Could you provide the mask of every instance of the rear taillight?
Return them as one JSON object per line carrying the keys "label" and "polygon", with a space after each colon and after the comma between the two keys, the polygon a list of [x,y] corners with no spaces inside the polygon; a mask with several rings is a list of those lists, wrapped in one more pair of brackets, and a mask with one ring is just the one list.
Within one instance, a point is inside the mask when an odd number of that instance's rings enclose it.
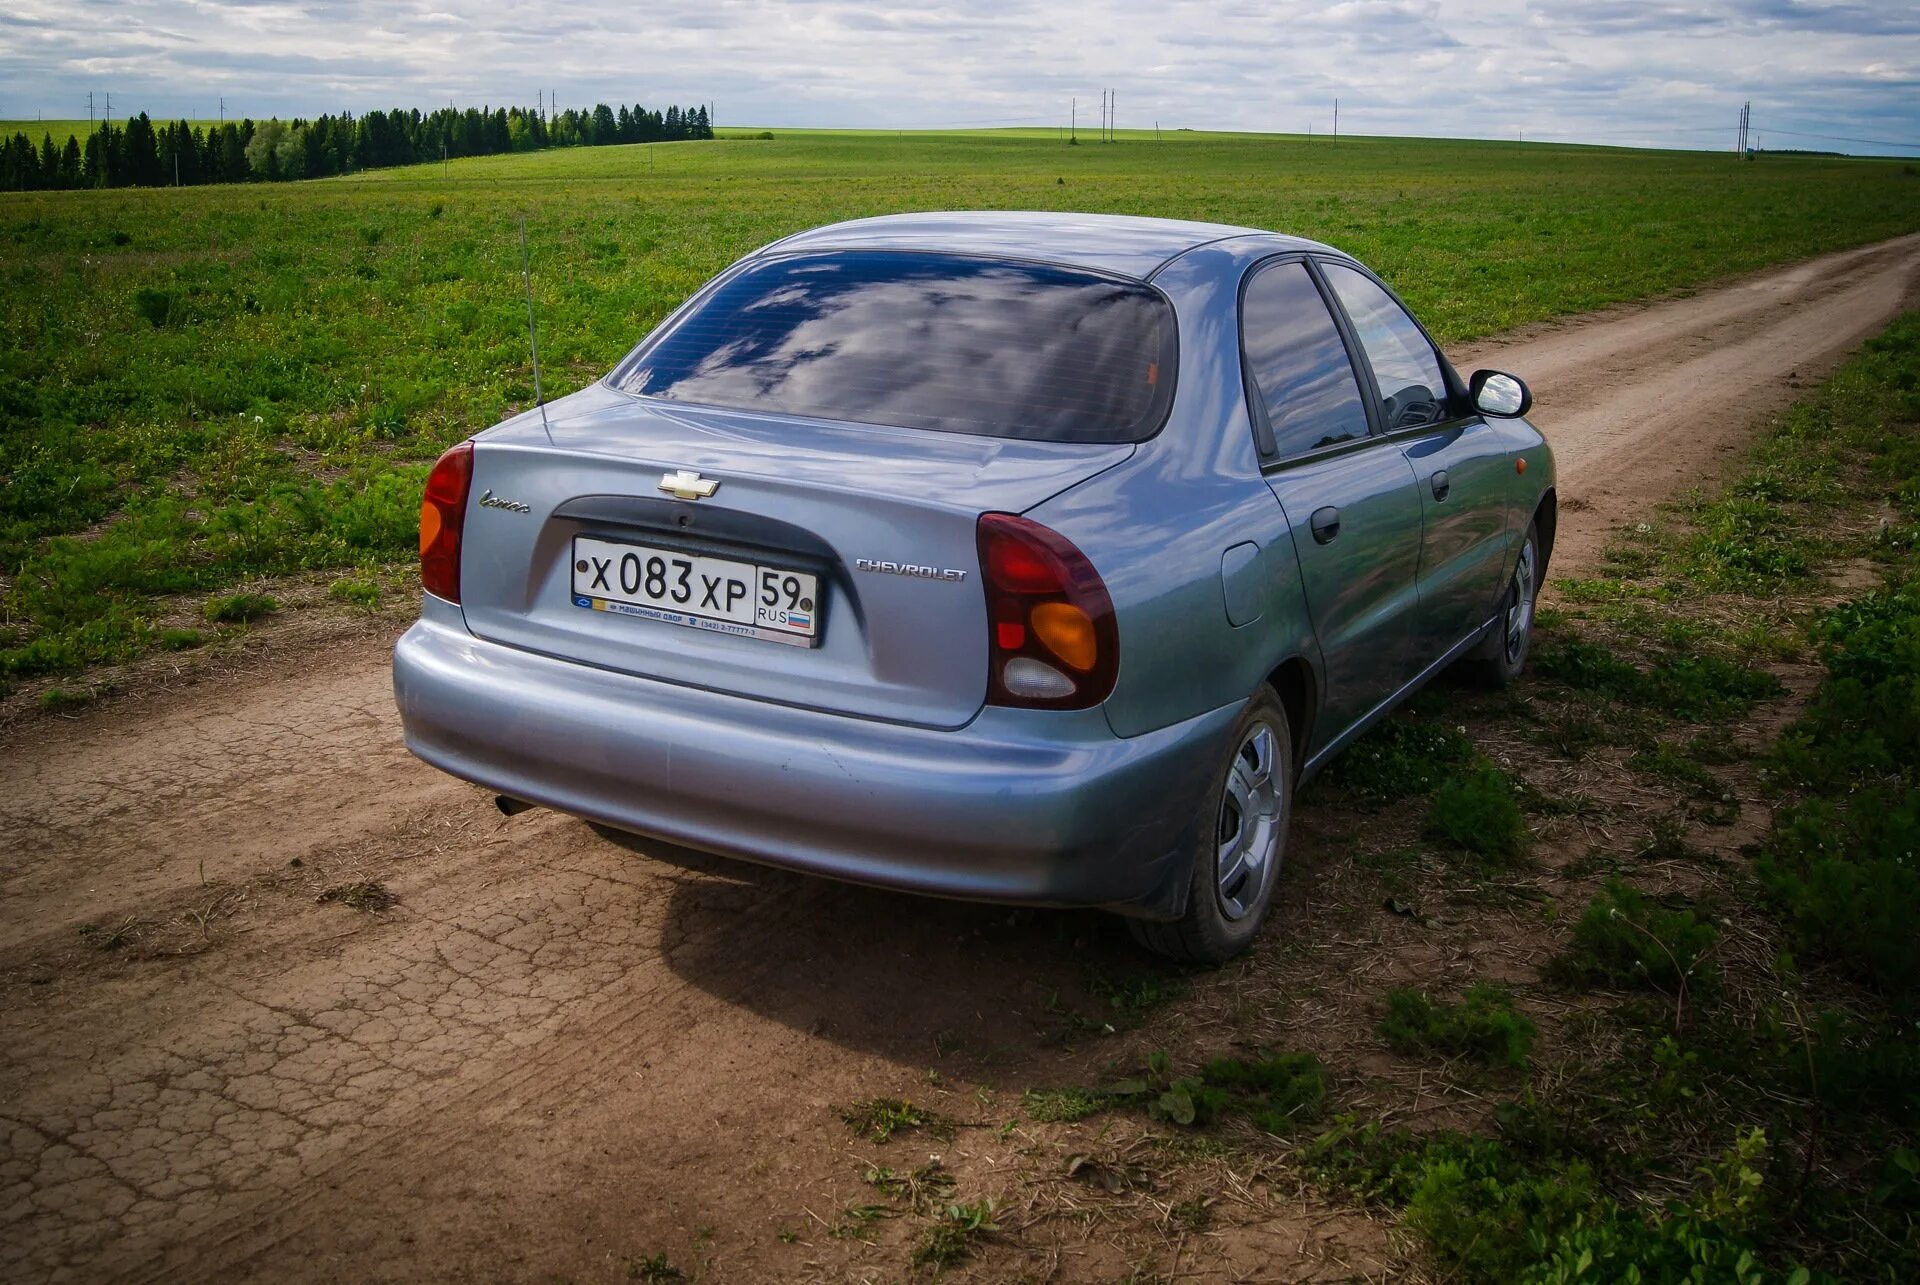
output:
{"label": "rear taillight", "polygon": [[460,542],[472,471],[472,443],[459,443],[441,455],[428,476],[420,514],[420,547],[422,584],[427,592],[457,604],[460,600]]}
{"label": "rear taillight", "polygon": [[1111,600],[1100,577],[1086,557],[1067,539],[1039,523],[1013,514],[987,513],[978,518],[977,537],[989,618],[990,668],[988,702],[995,705],[1066,709],[1087,708],[1101,703],[1112,691],[1118,671],[1118,637]]}

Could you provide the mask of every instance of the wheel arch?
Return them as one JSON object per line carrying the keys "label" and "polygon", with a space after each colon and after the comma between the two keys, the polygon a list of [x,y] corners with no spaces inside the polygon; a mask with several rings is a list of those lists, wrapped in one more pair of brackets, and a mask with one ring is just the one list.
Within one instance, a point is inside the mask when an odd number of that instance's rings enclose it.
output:
{"label": "wheel arch", "polygon": [[1296,779],[1305,760],[1318,703],[1318,679],[1306,657],[1295,655],[1284,660],[1268,674],[1266,682],[1276,693],[1287,716],[1291,743],[1292,767]]}
{"label": "wheel arch", "polygon": [[1543,582],[1553,549],[1557,527],[1557,496],[1555,487],[1549,487],[1542,493],[1532,517],[1532,521],[1540,543],[1540,568],[1539,579]]}

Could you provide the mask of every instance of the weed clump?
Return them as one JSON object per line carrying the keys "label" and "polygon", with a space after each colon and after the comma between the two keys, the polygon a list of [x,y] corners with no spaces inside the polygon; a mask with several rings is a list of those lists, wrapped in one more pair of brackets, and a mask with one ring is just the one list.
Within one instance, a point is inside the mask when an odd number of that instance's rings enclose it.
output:
{"label": "weed clump", "polygon": [[1711,964],[1706,957],[1718,941],[1718,929],[1688,909],[1669,909],[1651,901],[1643,894],[1615,878],[1595,897],[1574,926],[1571,947],[1552,965],[1552,973],[1565,983],[1626,988],[1650,987],[1671,995],[1711,979]]}
{"label": "weed clump", "polygon": [[1329,772],[1331,779],[1356,796],[1375,803],[1386,803],[1429,792],[1473,758],[1472,742],[1458,728],[1401,717],[1387,720],[1348,747],[1335,761]]}
{"label": "weed clump", "polygon": [[918,1265],[942,1268],[957,1264],[970,1256],[978,1238],[1000,1229],[993,1220],[994,1204],[990,1198],[970,1204],[950,1204],[942,1210],[936,1222],[925,1230],[915,1244],[911,1261]]}
{"label": "weed clump", "polygon": [[156,329],[165,326],[172,317],[175,307],[175,296],[169,291],[148,287],[142,287],[135,291],[132,301],[135,312]]}
{"label": "weed clump", "polygon": [[1301,1124],[1318,1120],[1324,1112],[1328,1089],[1326,1070],[1317,1057],[1310,1054],[1284,1053],[1251,1060],[1222,1058],[1207,1062],[1198,1075],[1174,1078],[1170,1059],[1163,1051],[1150,1054],[1144,1074],[1112,1084],[1103,1093],[1109,1103],[1143,1106],[1150,1118],[1183,1126],[1204,1127],[1232,1117],[1244,1118],[1261,1130],[1276,1135],[1293,1132]]}
{"label": "weed clump", "polygon": [[240,593],[212,598],[203,607],[203,613],[209,621],[216,623],[240,623],[253,621],[277,610],[279,605],[277,600],[267,595],[255,593]]}
{"label": "weed clump", "polygon": [[50,687],[42,693],[39,703],[42,710],[49,712],[57,712],[84,706],[93,700],[93,692],[85,689],[66,689],[58,687]]}
{"label": "weed clump", "polygon": [[1405,1055],[1427,1052],[1466,1057],[1497,1067],[1524,1068],[1537,1032],[1533,1020],[1514,1009],[1512,995],[1502,987],[1475,983],[1457,1004],[1437,1004],[1418,989],[1397,989],[1388,993],[1388,1012],[1379,1029],[1395,1052]]}
{"label": "weed clump", "polygon": [[1778,477],[1762,474],[1695,512],[1686,551],[1690,577],[1706,589],[1763,591],[1809,576],[1818,549],[1814,538],[1796,528],[1796,523],[1779,501],[1789,498],[1791,484]]}
{"label": "weed clump", "polygon": [[1358,1123],[1348,1116],[1303,1149],[1299,1158],[1308,1175],[1325,1190],[1404,1210],[1404,1224],[1422,1237],[1440,1264],[1460,1279],[1541,1282],[1592,1280],[1808,1280],[1803,1270],[1777,1276],[1761,1265],[1752,1237],[1762,1220],[1767,1141],[1761,1129],[1739,1136],[1720,1158],[1703,1169],[1697,1191],[1646,1217],[1605,1193],[1588,1161],[1556,1150],[1530,1152],[1503,1140],[1446,1133],[1423,1136]]}
{"label": "weed clump", "polygon": [[626,1265],[626,1279],[644,1282],[648,1285],[665,1285],[669,1282],[685,1281],[686,1275],[670,1262],[664,1253],[657,1253],[644,1258],[628,1259]]}
{"label": "weed clump", "polygon": [[885,1166],[869,1166],[862,1179],[894,1200],[906,1200],[916,1209],[945,1200],[953,1194],[956,1184],[954,1176],[943,1168],[938,1160],[933,1160],[910,1172],[904,1173]]}
{"label": "weed clump", "polygon": [[1028,1090],[1023,1097],[1023,1108],[1030,1119],[1042,1123],[1072,1123],[1089,1117],[1107,1108],[1111,1103],[1110,1096],[1100,1091],[1074,1086],[1069,1087]]}
{"label": "weed clump", "polygon": [[938,1112],[920,1107],[905,1099],[876,1097],[849,1106],[840,1111],[841,1118],[853,1132],[876,1144],[884,1144],[899,1132],[912,1129],[924,1129],[940,1137],[950,1137],[953,1129],[952,1120]]}
{"label": "weed clump", "polygon": [[204,644],[205,636],[200,630],[189,628],[170,628],[162,631],[159,637],[160,644],[164,650],[186,650],[196,648]]}
{"label": "weed clump", "polygon": [[379,584],[371,579],[344,578],[329,584],[328,595],[336,600],[371,610],[378,607],[382,596]]}
{"label": "weed clump", "polygon": [[1513,865],[1525,855],[1530,835],[1510,781],[1492,764],[1483,760],[1472,768],[1447,779],[1435,792],[1428,816],[1427,831],[1456,848],[1500,865]]}

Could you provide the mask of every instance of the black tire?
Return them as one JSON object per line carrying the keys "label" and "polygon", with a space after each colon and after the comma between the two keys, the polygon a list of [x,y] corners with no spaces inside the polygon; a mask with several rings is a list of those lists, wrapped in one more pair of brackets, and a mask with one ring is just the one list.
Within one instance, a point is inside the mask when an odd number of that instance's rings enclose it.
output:
{"label": "black tire", "polygon": [[[1266,917],[1283,866],[1291,815],[1294,765],[1288,715],[1275,693],[1264,684],[1248,703],[1235,724],[1191,832],[1192,859],[1189,892],[1184,917],[1172,922],[1128,921],[1134,940],[1151,951],[1183,962],[1222,963],[1249,948]],[[1245,856],[1241,876],[1223,886],[1220,867],[1223,856]],[[1258,778],[1270,783],[1269,791],[1247,789]]]}
{"label": "black tire", "polygon": [[1536,604],[1544,567],[1536,525],[1530,524],[1502,601],[1498,621],[1480,645],[1461,664],[1462,673],[1477,685],[1495,690],[1506,688],[1523,671],[1529,651]]}

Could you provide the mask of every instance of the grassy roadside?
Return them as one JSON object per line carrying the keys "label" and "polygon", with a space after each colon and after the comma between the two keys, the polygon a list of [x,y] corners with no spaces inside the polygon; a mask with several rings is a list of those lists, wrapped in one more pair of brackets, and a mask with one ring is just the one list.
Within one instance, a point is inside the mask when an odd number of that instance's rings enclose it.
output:
{"label": "grassy roadside", "polygon": [[[1002,1215],[957,1234],[948,1207],[888,1198],[873,1208],[899,1223],[901,1263],[977,1262],[990,1278],[1041,1273],[1064,1252],[1135,1282],[1230,1272],[1380,1274],[1472,1281],[1909,1280],[1920,1270],[1920,699],[1920,317],[1910,313],[1768,430],[1729,487],[1673,506],[1663,521],[1620,533],[1603,576],[1554,584],[1531,676],[1509,693],[1486,697],[1443,686],[1368,739],[1302,798],[1286,906],[1252,957],[1207,975],[1146,971],[1091,988],[1098,1010],[1068,1014],[1058,1078],[1026,1086],[1017,1111],[948,1062],[952,1097],[1001,1143],[990,1164],[941,1169],[942,1196]],[[953,1259],[908,1258],[909,1235],[950,1241]],[[1276,1259],[1296,1246],[1332,1243],[1322,1263]]]}
{"label": "grassy roadside", "polygon": [[320,580],[322,591],[379,596],[381,571],[411,556],[423,472],[439,449],[531,402],[516,220],[527,215],[548,392],[566,392],[600,375],[675,303],[740,253],[784,234],[836,219],[911,209],[1009,207],[1146,213],[1278,227],[1355,251],[1394,281],[1446,341],[1458,340],[1913,230],[1920,222],[1920,172],[1897,163],[1786,157],[1737,166],[1721,155],[1362,138],[1336,149],[1287,138],[1210,136],[1073,148],[1033,135],[783,134],[777,138],[492,157],[302,184],[6,195],[0,204],[0,684],[36,682],[199,642],[239,627],[215,601],[245,591],[285,599],[280,581]]}

